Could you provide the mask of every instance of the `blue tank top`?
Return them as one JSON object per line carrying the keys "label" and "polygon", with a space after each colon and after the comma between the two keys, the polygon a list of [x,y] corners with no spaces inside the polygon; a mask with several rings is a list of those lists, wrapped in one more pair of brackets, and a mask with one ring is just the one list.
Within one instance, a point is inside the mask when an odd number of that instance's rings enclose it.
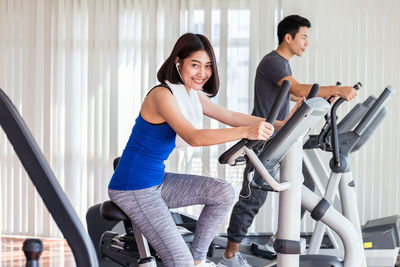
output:
{"label": "blue tank top", "polygon": [[157,124],[152,124],[144,120],[139,113],[127,144],[116,169],[112,177],[108,188],[114,190],[137,190],[151,187],[162,183],[165,175],[165,167],[164,162],[169,156],[175,146],[175,141],[176,133],[167,123]]}

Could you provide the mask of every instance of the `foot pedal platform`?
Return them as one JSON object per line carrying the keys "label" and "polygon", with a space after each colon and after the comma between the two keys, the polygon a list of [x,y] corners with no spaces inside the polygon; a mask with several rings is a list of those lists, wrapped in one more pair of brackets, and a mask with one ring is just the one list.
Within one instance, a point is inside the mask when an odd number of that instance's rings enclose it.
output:
{"label": "foot pedal platform", "polygon": [[252,253],[256,256],[259,256],[267,259],[272,260],[276,259],[277,256],[276,253],[270,251],[265,248],[265,245],[261,245],[254,243],[251,244],[251,249]]}

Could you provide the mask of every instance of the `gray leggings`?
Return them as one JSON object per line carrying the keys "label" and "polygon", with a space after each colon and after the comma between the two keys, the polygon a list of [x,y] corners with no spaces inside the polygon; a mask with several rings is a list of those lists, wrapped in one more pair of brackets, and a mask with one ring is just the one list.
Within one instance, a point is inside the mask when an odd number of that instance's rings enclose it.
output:
{"label": "gray leggings", "polygon": [[[230,184],[224,181],[202,176],[170,173],[166,173],[165,178],[162,184],[149,188],[138,190],[123,191],[110,189],[108,192],[110,199],[124,211],[129,217],[135,226],[141,231],[160,257],[165,266],[171,266],[180,267],[193,266],[193,260],[205,260],[209,246],[226,216],[234,200],[234,189]],[[205,205],[199,217],[194,238],[189,252],[189,250],[177,228],[171,215],[169,209],[188,206],[197,204],[203,204]]]}

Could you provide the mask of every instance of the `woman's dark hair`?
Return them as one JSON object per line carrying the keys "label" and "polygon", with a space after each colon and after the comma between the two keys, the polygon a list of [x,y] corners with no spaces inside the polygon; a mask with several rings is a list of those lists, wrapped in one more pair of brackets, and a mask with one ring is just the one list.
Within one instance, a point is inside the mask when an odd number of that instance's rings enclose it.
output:
{"label": "woman's dark hair", "polygon": [[176,57],[178,57],[181,62],[195,52],[204,50],[208,55],[211,61],[212,65],[212,74],[208,81],[203,85],[203,91],[208,94],[209,97],[213,97],[217,94],[219,87],[219,79],[214,51],[210,42],[205,36],[200,34],[186,33],[179,38],[176,43],[170,55],[163,64],[157,73],[157,78],[159,82],[163,83],[167,80],[174,84],[183,83],[180,77],[175,64]]}
{"label": "woman's dark hair", "polygon": [[292,37],[294,39],[300,28],[304,26],[310,28],[311,24],[309,20],[305,18],[298,15],[292,15],[285,17],[278,25],[278,40],[280,45],[283,42],[285,35],[289,33]]}

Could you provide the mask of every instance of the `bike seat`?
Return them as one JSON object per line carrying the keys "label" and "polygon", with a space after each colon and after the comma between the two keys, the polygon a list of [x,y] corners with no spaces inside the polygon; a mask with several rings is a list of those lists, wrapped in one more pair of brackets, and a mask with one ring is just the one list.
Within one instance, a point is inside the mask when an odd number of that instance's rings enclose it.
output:
{"label": "bike seat", "polygon": [[103,218],[107,220],[114,221],[126,220],[130,221],[129,217],[115,204],[110,200],[109,200],[102,203],[100,209],[100,213]]}

